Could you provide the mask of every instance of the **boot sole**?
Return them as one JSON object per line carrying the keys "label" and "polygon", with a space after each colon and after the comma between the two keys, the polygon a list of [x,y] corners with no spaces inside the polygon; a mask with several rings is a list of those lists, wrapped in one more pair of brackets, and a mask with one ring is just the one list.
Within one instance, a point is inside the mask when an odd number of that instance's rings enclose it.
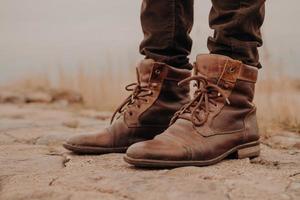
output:
{"label": "boot sole", "polygon": [[236,146],[237,147],[231,149],[223,154],[215,158],[210,160],[200,161],[171,161],[163,160],[141,159],[137,159],[129,157],[126,155],[124,156],[124,160],[128,163],[133,165],[137,167],[154,168],[172,168],[176,167],[193,166],[206,166],[215,164],[232,155],[239,159],[247,158],[251,158],[259,156],[260,152],[259,140],[254,142],[248,143],[242,145]]}
{"label": "boot sole", "polygon": [[128,147],[110,148],[99,147],[87,146],[72,145],[64,142],[63,147],[77,154],[99,154],[116,153],[125,153]]}

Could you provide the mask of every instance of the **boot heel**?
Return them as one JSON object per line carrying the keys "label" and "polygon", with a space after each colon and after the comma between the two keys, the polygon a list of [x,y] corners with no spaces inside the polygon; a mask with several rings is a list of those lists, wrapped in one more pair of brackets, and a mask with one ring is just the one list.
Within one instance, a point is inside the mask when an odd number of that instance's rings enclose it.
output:
{"label": "boot heel", "polygon": [[237,150],[237,155],[238,159],[249,158],[255,157],[259,156],[260,152],[260,146],[258,145],[255,146],[247,147]]}

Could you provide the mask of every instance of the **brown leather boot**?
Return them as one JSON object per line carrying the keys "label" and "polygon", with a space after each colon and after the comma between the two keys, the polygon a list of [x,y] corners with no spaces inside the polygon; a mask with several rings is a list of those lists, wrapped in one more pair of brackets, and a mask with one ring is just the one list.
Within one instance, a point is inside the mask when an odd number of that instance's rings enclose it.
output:
{"label": "brown leather boot", "polygon": [[137,82],[127,86],[125,90],[132,91],[132,94],[121,104],[112,117],[111,125],[99,133],[81,135],[70,138],[63,146],[67,149],[77,153],[86,153],[97,154],[119,152],[126,152],[127,148],[134,143],[151,139],[158,134],[162,132],[167,128],[174,113],[180,109],[180,107],[189,101],[189,86],[182,88],[178,86],[178,82],[190,76],[190,71],[185,69],[180,69],[174,68],[163,63],[155,62],[149,58],[141,62],[137,68]]}
{"label": "brown leather boot", "polygon": [[259,144],[259,137],[256,116],[256,108],[252,102],[254,94],[254,88],[257,77],[258,70],[254,67],[249,66],[225,56],[209,54],[211,55],[198,55],[195,67],[196,75],[181,82],[180,84],[188,83],[192,80],[196,81],[197,88],[194,94],[194,98],[177,112],[171,122],[171,126],[161,134],[151,140],[134,144],[128,150],[124,158],[127,162],[136,166],[149,167],[168,167],[191,166],[201,166],[214,164],[232,154],[237,155],[238,158],[253,157],[258,156],[260,151]]}

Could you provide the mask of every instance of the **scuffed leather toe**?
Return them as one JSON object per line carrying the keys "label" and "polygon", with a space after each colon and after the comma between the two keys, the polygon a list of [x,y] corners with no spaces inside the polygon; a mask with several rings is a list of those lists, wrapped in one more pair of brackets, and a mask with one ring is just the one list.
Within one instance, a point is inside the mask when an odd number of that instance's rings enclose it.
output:
{"label": "scuffed leather toe", "polygon": [[104,131],[100,133],[84,134],[77,135],[70,138],[66,141],[67,144],[77,146],[88,146],[107,147],[111,147],[112,145],[111,137],[110,134],[105,131]]}
{"label": "scuffed leather toe", "polygon": [[156,139],[151,140],[137,143],[129,147],[126,153],[126,156],[130,158],[136,159],[155,160],[172,160],[177,161],[175,160],[180,160],[188,154],[184,148],[180,148],[173,143],[167,143],[164,141]]}

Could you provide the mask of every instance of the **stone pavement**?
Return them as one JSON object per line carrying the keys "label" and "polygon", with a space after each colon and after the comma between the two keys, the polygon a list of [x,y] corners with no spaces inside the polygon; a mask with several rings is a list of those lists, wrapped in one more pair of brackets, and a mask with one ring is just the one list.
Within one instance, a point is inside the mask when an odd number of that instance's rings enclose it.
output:
{"label": "stone pavement", "polygon": [[300,135],[292,132],[284,136],[275,136],[263,142],[261,156],[251,160],[247,159],[239,160],[229,159],[213,166],[205,167],[185,167],[165,170],[137,169],[128,165],[123,161],[122,154],[111,154],[96,156],[83,156],[73,155],[61,147],[61,142],[71,135],[79,133],[94,132],[104,127],[108,122],[109,113],[103,113],[90,110],[68,108],[50,104],[25,104],[21,105],[9,104],[0,104],[0,200],[47,199],[63,200],[67,199],[76,200],[104,199],[111,200],[172,200],[177,199],[181,200],[206,199],[273,199],[300,199]]}

